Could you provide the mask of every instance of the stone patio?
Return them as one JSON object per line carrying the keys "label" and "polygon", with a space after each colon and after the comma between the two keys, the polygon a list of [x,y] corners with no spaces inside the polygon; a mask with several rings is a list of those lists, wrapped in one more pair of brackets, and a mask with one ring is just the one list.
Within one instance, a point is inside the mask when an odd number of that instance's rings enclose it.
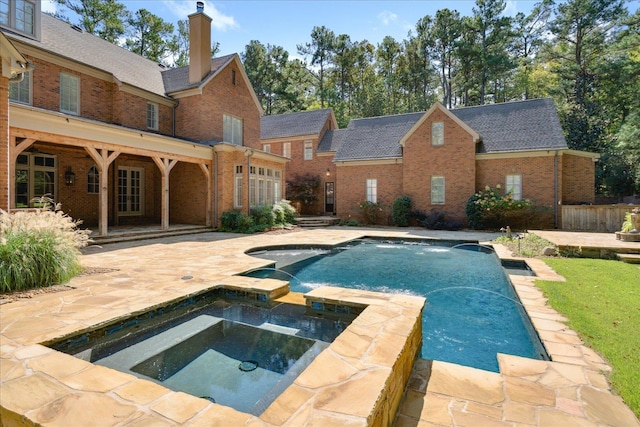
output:
{"label": "stone patio", "polygon": [[[324,288],[313,291],[309,297],[321,300],[362,305],[366,309],[259,418],[87,362],[45,347],[41,344],[75,332],[91,330],[122,317],[219,286],[265,291],[277,298],[286,282],[236,277],[238,273],[269,263],[245,254],[248,249],[276,244],[337,244],[363,236],[422,237],[463,240],[491,240],[495,235],[476,233],[451,233],[409,229],[381,230],[339,227],[277,235],[242,236],[211,233],[85,248],[82,265],[94,268],[94,274],[76,277],[69,284],[73,289],[0,305],[0,425],[102,425],[106,426],[235,425],[324,425],[343,426],[385,425],[410,426],[447,425],[520,426],[525,425],[640,426],[638,420],[620,398],[611,394],[605,375],[611,369],[597,354],[583,345],[576,333],[565,327],[564,318],[550,308],[530,277],[511,275],[511,279],[553,361],[547,362],[499,354],[500,374],[442,362],[417,359],[411,370],[419,329],[423,298]],[[540,260],[528,260],[540,279],[563,280]],[[288,293],[281,298],[302,303],[302,297]],[[498,247],[500,257],[510,257],[503,248]]]}

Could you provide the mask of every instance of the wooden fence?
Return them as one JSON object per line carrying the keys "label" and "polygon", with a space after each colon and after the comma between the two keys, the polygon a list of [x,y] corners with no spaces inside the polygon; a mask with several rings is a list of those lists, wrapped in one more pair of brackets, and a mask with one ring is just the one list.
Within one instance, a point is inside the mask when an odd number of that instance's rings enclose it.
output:
{"label": "wooden fence", "polygon": [[630,212],[635,207],[640,207],[637,205],[617,204],[615,205],[563,205],[561,213],[563,231],[611,232],[620,231],[626,212]]}

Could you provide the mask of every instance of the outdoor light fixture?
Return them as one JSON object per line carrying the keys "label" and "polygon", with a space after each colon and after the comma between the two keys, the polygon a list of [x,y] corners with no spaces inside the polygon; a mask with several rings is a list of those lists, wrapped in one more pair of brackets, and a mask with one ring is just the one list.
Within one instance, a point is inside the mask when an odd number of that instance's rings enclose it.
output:
{"label": "outdoor light fixture", "polygon": [[74,186],[75,184],[75,174],[72,170],[71,167],[68,167],[65,173],[65,182],[67,186]]}
{"label": "outdoor light fixture", "polygon": [[326,175],[328,178],[331,174],[330,171],[331,170],[327,168],[326,171]]}

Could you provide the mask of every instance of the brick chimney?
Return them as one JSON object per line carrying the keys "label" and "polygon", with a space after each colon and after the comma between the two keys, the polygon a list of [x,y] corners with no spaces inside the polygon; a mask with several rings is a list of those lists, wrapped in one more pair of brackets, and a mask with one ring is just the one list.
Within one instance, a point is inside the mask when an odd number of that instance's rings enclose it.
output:
{"label": "brick chimney", "polygon": [[201,1],[197,1],[197,12],[188,16],[189,20],[189,81],[191,84],[200,82],[211,70],[211,23],[212,19],[204,13],[204,3]]}

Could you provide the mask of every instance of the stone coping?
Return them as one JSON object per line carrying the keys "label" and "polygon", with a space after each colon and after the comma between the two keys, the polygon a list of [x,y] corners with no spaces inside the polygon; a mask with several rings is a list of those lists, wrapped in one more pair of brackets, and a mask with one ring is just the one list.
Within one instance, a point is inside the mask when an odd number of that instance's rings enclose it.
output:
{"label": "stone coping", "polygon": [[[84,266],[102,268],[105,272],[73,278],[70,291],[42,295],[0,306],[0,420],[3,425],[292,425],[470,425],[621,425],[640,426],[634,415],[620,398],[611,394],[605,374],[611,369],[564,324],[565,319],[547,305],[542,293],[533,284],[536,278],[563,280],[540,260],[526,260],[538,277],[510,276],[515,288],[553,361],[538,361],[499,354],[500,374],[442,362],[417,360],[414,366],[410,348],[419,348],[420,333],[416,327],[424,301],[406,296],[320,288],[309,294],[313,299],[366,305],[360,315],[259,418],[105,368],[44,347],[38,343],[109,322],[135,312],[224,284],[243,286],[234,274],[271,264],[243,253],[251,248],[280,244],[319,244],[334,245],[365,236],[419,238],[432,237],[430,232],[349,229],[340,227],[275,236],[261,235],[218,241],[207,235],[177,237],[169,241],[155,241],[145,245],[113,245],[102,250],[92,248],[81,260]],[[456,233],[432,233],[435,238],[455,239]],[[501,257],[512,258],[503,248],[495,247]],[[279,287],[273,282],[265,287],[275,292]],[[300,301],[286,294],[279,298]],[[397,419],[392,420],[399,404]],[[255,288],[255,282],[244,284]]]}

